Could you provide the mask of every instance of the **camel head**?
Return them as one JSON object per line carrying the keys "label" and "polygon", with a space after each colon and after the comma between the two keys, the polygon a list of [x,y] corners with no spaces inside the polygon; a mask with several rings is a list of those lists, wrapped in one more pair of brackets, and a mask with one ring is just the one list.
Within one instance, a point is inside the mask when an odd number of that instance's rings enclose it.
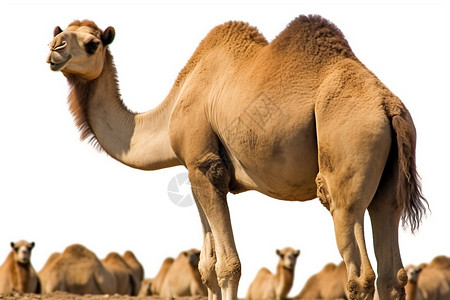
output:
{"label": "camel head", "polygon": [[296,262],[297,259],[300,253],[300,250],[294,250],[293,248],[287,247],[281,250],[276,249],[276,253],[280,258],[280,262],[284,268],[292,270],[295,268]]}
{"label": "camel head", "polygon": [[200,258],[200,251],[196,249],[192,249],[187,251],[182,252],[182,253],[188,260],[191,266],[192,265],[195,269],[196,267],[197,269]]}
{"label": "camel head", "polygon": [[422,264],[418,266],[416,266],[410,265],[406,267],[405,268],[406,271],[408,276],[408,281],[412,283],[417,283],[418,278],[420,273],[422,270],[426,265],[427,264]]}
{"label": "camel head", "polygon": [[46,62],[50,64],[51,71],[61,71],[65,75],[71,74],[79,76],[84,79],[88,80],[92,80],[96,78],[101,74],[104,64],[107,46],[113,41],[115,35],[115,31],[113,27],[108,27],[103,31],[92,21],[85,20],[83,21],[74,21],[63,31],[58,25],[54,30],[54,37],[49,46],[51,50]]}
{"label": "camel head", "polygon": [[28,264],[30,263],[31,251],[34,247],[35,245],[34,241],[30,243],[23,240],[22,240],[15,243],[11,241],[11,246],[14,253],[14,261],[15,261],[21,264]]}

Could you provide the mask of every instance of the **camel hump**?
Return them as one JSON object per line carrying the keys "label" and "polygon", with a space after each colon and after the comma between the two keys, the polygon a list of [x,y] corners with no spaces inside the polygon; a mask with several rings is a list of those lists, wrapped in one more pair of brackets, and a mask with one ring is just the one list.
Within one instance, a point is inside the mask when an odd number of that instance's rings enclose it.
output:
{"label": "camel hump", "polygon": [[436,257],[430,262],[429,267],[434,266],[438,268],[444,269],[448,269],[450,272],[450,257],[445,256],[441,255]]}
{"label": "camel hump", "polygon": [[329,263],[327,264],[323,267],[322,272],[331,272],[335,270],[336,270],[337,266],[337,265],[333,263]]}
{"label": "camel hump", "polygon": [[76,258],[84,258],[88,257],[91,258],[95,258],[97,261],[97,256],[91,251],[84,246],[80,244],[74,244],[69,246],[64,250],[64,251],[62,255],[71,257]]}
{"label": "camel hump", "polygon": [[318,15],[300,15],[288,24],[286,28],[275,38],[271,44],[278,50],[289,50],[297,52],[303,52],[313,59],[320,56],[321,60],[338,56],[349,58],[356,58],[349,44],[341,30],[334,24],[326,19]]}
{"label": "camel hump", "polygon": [[268,43],[264,36],[262,35],[256,27],[252,26],[245,22],[239,21],[229,21],[225,23],[217,26],[212,29],[207,36],[202,42],[214,44],[227,44],[231,42],[239,42],[235,47],[239,47],[241,42],[248,42],[266,45]]}

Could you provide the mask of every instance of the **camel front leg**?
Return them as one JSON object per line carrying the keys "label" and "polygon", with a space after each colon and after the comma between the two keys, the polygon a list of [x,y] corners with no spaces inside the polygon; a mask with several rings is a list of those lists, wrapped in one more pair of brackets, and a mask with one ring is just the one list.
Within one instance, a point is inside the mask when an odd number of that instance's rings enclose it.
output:
{"label": "camel front leg", "polygon": [[208,300],[222,300],[221,287],[218,285],[217,276],[215,269],[216,262],[217,262],[215,250],[214,239],[208,220],[206,217],[204,212],[196,197],[194,196],[201,220],[203,230],[204,238],[203,246],[201,251],[199,264],[198,266],[200,274],[201,274],[203,283],[207,286],[208,290]]}
{"label": "camel front leg", "polygon": [[[226,197],[228,190],[229,174],[219,156],[210,152],[192,166],[188,166],[190,180],[193,192],[198,203],[199,209],[204,215],[202,216],[208,221],[210,231],[206,233],[205,237],[204,252],[203,256],[205,263],[202,267],[210,271],[203,272],[207,276],[212,276],[211,264],[214,260],[210,258],[207,264],[208,257],[215,257],[215,271],[217,278],[217,283],[220,287],[222,296],[224,300],[236,300],[237,296],[238,286],[241,273],[241,266],[235,245]],[[210,286],[214,287],[215,283],[210,277]]]}

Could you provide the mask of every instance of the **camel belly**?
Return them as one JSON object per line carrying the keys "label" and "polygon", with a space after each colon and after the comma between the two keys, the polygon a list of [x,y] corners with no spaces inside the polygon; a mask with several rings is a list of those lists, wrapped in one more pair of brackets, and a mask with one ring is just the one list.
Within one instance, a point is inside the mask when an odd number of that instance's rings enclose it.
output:
{"label": "camel belly", "polygon": [[286,110],[283,115],[268,117],[264,124],[262,116],[256,116],[252,119],[247,115],[235,119],[219,136],[224,147],[225,155],[232,167],[232,181],[230,187],[231,192],[239,192],[247,190],[256,190],[267,195],[278,199],[303,201],[312,199],[316,197],[316,188],[315,179],[318,172],[317,145],[315,130],[314,114],[312,108],[303,110],[302,112]]}

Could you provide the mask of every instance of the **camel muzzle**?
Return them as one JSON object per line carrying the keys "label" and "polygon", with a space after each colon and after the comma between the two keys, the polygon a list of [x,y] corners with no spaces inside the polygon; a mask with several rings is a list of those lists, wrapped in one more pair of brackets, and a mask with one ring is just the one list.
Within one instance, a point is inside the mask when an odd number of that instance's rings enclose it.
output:
{"label": "camel muzzle", "polygon": [[48,57],[47,62],[48,63],[50,64],[50,67],[52,71],[58,71],[62,69],[70,60],[72,57],[71,53],[70,55],[69,53],[67,57],[65,57],[56,51],[52,51]]}

